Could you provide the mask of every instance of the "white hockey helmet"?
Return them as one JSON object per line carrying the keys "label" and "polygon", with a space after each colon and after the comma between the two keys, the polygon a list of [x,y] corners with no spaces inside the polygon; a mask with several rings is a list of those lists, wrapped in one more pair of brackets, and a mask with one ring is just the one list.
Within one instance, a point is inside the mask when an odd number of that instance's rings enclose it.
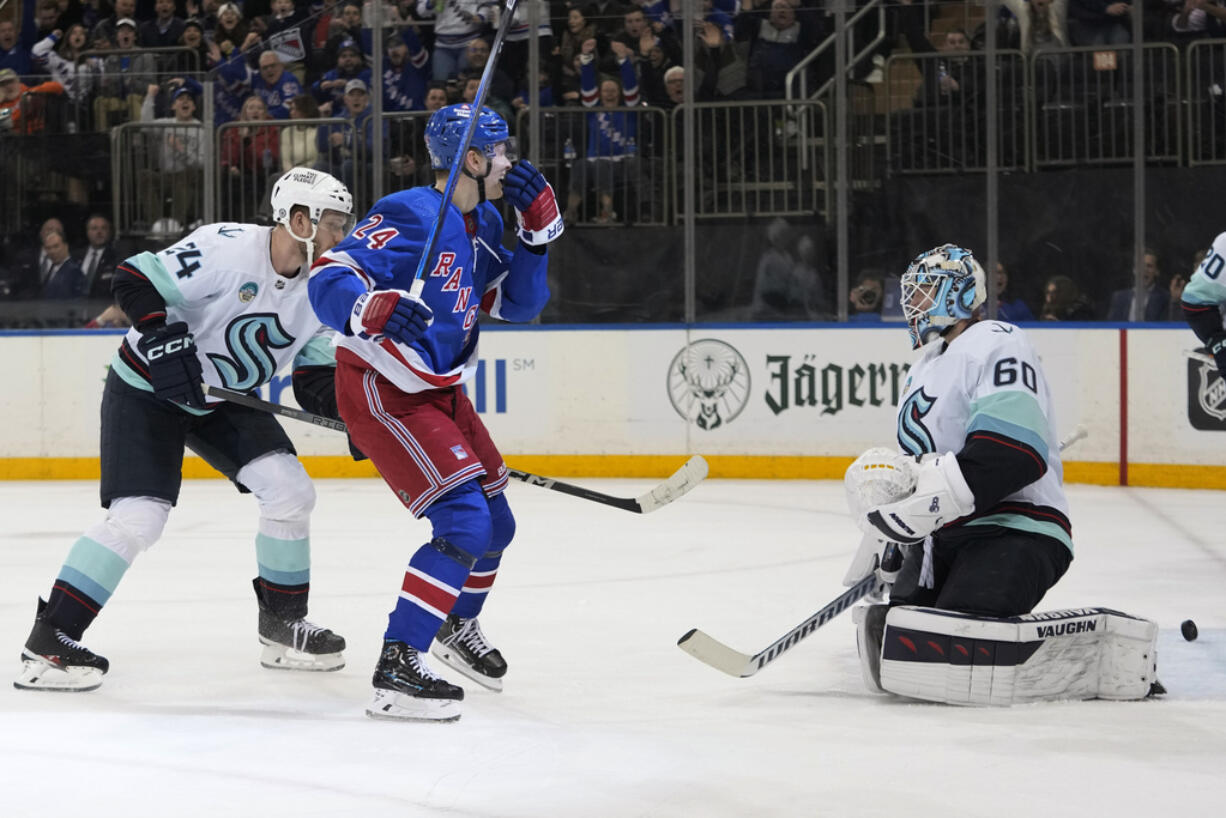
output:
{"label": "white hockey helmet", "polygon": [[[345,233],[351,228],[353,215],[353,198],[346,186],[336,178],[326,172],[304,167],[294,167],[277,180],[273,187],[270,199],[274,221],[285,227],[289,234],[304,244],[306,251],[306,262],[309,267],[314,261],[314,240],[317,233],[319,221],[326,210],[342,213],[346,216]],[[294,206],[306,207],[311,224],[311,234],[305,237],[297,235],[289,224]]]}
{"label": "white hockey helmet", "polygon": [[302,167],[295,167],[288,171],[275,183],[270,197],[274,222],[288,226],[292,207],[299,205],[307,208],[312,222],[317,224],[325,209],[352,215],[354,199],[344,184],[326,172]]}

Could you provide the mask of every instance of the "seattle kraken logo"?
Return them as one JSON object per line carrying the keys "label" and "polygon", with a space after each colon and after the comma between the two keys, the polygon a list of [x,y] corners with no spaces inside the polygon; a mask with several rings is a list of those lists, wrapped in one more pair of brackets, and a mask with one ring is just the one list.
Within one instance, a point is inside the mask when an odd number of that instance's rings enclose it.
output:
{"label": "seattle kraken logo", "polygon": [[225,339],[231,358],[209,352],[208,357],[214,364],[226,388],[242,391],[249,390],[271,380],[278,367],[270,350],[287,348],[295,341],[281,325],[276,314],[257,314],[241,316],[230,323],[225,333]]}
{"label": "seattle kraken logo", "polygon": [[931,411],[936,399],[925,394],[922,387],[906,398],[898,416],[898,438],[901,448],[913,456],[919,456],[936,450],[932,435],[923,422],[923,418]]}

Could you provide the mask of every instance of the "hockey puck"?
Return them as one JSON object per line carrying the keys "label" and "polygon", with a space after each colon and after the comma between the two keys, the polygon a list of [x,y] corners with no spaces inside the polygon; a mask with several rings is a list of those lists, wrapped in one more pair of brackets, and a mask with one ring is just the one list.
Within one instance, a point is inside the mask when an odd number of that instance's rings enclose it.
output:
{"label": "hockey puck", "polygon": [[1198,633],[1197,627],[1194,621],[1189,619],[1182,622],[1180,630],[1183,636],[1186,641],[1193,641],[1197,639]]}

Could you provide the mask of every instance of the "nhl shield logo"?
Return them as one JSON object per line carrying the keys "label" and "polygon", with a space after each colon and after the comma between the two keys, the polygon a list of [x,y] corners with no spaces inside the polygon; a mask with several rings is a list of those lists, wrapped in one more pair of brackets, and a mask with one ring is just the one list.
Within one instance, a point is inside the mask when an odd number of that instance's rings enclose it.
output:
{"label": "nhl shield logo", "polygon": [[1221,377],[1214,364],[1191,359],[1187,362],[1188,372],[1188,419],[1194,429],[1209,431],[1226,431],[1226,382]]}

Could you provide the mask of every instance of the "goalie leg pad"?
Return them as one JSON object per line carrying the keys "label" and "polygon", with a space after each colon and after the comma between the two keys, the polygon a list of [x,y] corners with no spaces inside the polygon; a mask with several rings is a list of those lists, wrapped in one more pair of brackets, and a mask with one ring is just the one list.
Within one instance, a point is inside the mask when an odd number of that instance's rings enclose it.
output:
{"label": "goalie leg pad", "polygon": [[1105,608],[1087,608],[1055,611],[1001,619],[989,619],[943,610],[903,606],[889,609],[883,636],[880,683],[883,690],[916,699],[963,705],[1006,705],[1038,701],[1102,699],[1132,700],[1145,698],[1156,680],[1157,623]]}
{"label": "goalie leg pad", "polygon": [[886,693],[881,684],[881,660],[883,632],[889,607],[884,604],[859,605],[852,610],[853,621],[857,628],[857,650],[860,662],[862,678],[867,689],[875,693]]}

